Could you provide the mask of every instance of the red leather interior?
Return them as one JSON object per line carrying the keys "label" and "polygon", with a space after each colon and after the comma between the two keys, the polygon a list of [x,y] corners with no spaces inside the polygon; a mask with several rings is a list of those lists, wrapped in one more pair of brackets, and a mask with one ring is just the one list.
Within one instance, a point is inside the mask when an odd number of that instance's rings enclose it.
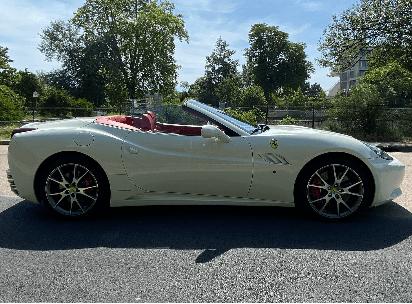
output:
{"label": "red leather interior", "polygon": [[99,117],[96,121],[96,123],[99,123],[126,129],[131,129],[136,130],[158,132],[170,133],[184,135],[190,135],[201,136],[201,126],[192,126],[176,125],[156,123],[156,119],[154,114],[151,112],[143,114],[141,118],[126,116],[105,116]]}
{"label": "red leather interior", "polygon": [[144,131],[148,131],[152,129],[151,124],[152,126],[152,119],[150,115],[148,114],[144,114],[142,115],[141,124],[141,129]]}

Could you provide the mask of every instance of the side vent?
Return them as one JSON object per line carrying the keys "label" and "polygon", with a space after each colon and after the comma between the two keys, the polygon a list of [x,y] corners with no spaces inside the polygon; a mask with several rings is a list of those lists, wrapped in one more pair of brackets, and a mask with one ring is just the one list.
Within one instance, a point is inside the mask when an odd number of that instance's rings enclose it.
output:
{"label": "side vent", "polygon": [[268,154],[259,154],[260,157],[267,162],[271,164],[282,165],[290,165],[290,163],[283,157],[279,155],[270,153],[266,153]]}

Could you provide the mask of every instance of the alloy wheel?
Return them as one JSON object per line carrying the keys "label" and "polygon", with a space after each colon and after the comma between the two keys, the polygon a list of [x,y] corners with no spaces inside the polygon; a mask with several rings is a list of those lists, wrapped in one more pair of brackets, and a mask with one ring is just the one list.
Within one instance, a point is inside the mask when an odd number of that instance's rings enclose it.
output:
{"label": "alloy wheel", "polygon": [[323,217],[332,218],[343,218],[355,212],[362,202],[364,195],[364,184],[361,178],[354,169],[348,166],[340,164],[330,164],[320,168],[311,176],[307,185],[307,198],[309,203],[313,210]]}
{"label": "alloy wheel", "polygon": [[84,166],[74,163],[66,163],[68,164],[63,164],[51,171],[46,180],[45,188],[45,192],[47,199],[53,209],[60,213],[67,216],[78,216],[84,214],[94,206],[98,198],[99,190],[99,186],[96,178],[92,172]]}

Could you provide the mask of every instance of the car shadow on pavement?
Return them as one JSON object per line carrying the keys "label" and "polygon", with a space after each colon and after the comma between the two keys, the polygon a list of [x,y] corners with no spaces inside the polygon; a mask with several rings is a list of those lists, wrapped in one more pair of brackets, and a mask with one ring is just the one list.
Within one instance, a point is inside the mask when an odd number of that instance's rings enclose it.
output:
{"label": "car shadow on pavement", "polygon": [[293,208],[265,207],[201,206],[157,206],[112,208],[107,214],[95,219],[79,221],[68,221],[57,219],[48,212],[45,207],[16,199],[16,203],[0,213],[0,247],[21,250],[63,250],[100,247],[119,248],[167,248],[179,250],[204,250],[196,259],[197,264],[207,262],[231,249],[242,248],[318,249],[323,250],[360,251],[376,250],[392,246],[404,240],[412,235],[412,213],[393,202],[369,210],[364,214],[342,223],[331,223],[306,219],[298,216]]}

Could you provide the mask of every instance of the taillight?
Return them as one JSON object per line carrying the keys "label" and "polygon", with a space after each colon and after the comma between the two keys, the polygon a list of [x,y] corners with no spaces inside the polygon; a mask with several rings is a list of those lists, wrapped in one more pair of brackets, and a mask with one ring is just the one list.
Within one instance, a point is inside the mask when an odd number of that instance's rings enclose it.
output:
{"label": "taillight", "polygon": [[36,128],[17,128],[13,130],[11,135],[11,139],[16,133],[21,133],[31,131],[36,130]]}

